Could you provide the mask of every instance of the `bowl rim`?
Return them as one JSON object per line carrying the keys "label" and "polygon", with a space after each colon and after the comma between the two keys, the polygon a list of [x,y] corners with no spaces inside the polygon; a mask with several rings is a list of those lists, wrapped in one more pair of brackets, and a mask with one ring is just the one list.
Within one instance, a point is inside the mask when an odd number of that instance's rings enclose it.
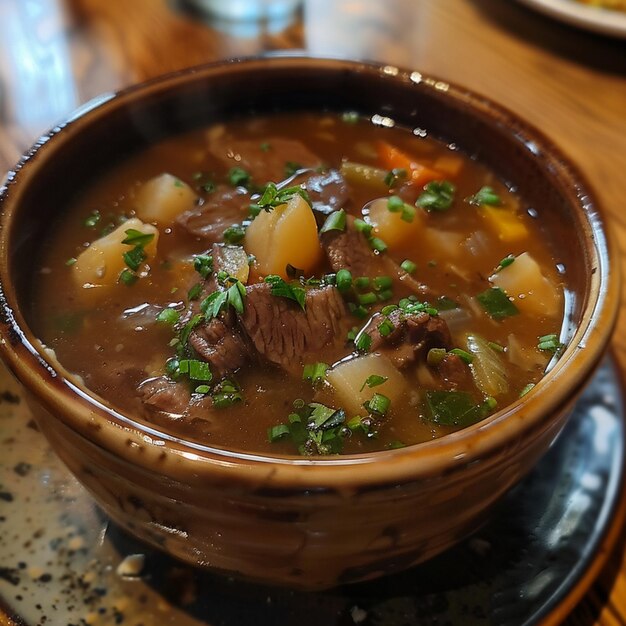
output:
{"label": "bowl rim", "polygon": [[[90,100],[45,134],[23,156],[0,188],[0,357],[38,401],[64,423],[101,448],[109,449],[111,444],[92,424],[96,423],[122,429],[126,435],[172,453],[210,471],[237,473],[243,480],[252,480],[260,467],[271,468],[272,484],[284,486],[341,486],[347,483],[384,485],[435,475],[444,469],[468,464],[484,455],[515,445],[530,445],[529,433],[551,414],[565,409],[598,365],[617,319],[620,285],[618,264],[612,262],[618,250],[596,195],[582,173],[545,134],[508,109],[468,89],[433,76],[387,64],[280,52],[275,54],[220,61],[179,70]],[[60,144],[68,131],[93,123],[145,95],[175,90],[179,85],[241,70],[273,71],[278,68],[297,65],[315,66],[319,71],[364,73],[403,83],[408,91],[418,88],[438,97],[451,98],[467,108],[470,115],[488,116],[492,122],[516,131],[513,137],[525,149],[544,161],[556,183],[558,179],[584,221],[583,241],[593,264],[581,313],[581,320],[559,360],[529,394],[474,425],[430,441],[398,449],[322,458],[308,458],[245,452],[214,447],[180,438],[157,427],[122,414],[102,399],[69,380],[70,373],[46,353],[22,316],[8,270],[9,226],[20,197],[19,185],[36,175],[39,162]],[[358,472],[359,467],[376,464],[376,472]],[[87,414],[91,429],[79,422]]]}

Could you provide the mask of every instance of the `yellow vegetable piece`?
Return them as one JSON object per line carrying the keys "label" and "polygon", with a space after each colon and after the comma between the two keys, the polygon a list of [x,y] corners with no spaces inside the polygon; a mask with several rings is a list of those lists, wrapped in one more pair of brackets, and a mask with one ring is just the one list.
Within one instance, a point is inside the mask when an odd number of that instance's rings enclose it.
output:
{"label": "yellow vegetable piece", "polygon": [[100,288],[115,285],[118,281],[120,273],[127,267],[123,257],[124,253],[131,251],[134,246],[121,243],[127,237],[126,230],[133,229],[148,234],[154,234],[153,238],[144,248],[146,259],[144,263],[148,262],[156,256],[159,231],[154,225],[146,224],[136,218],[132,218],[122,224],[109,234],[91,243],[89,247],[79,254],[75,262],[71,267],[72,277],[78,284],[87,289]]}
{"label": "yellow vegetable piece", "polygon": [[433,164],[433,168],[449,176],[455,177],[458,176],[463,168],[463,158],[452,153],[448,153],[441,156],[436,159]]}
{"label": "yellow vegetable piece", "polygon": [[[374,393],[379,393],[388,397],[391,401],[391,408],[394,404],[406,390],[407,383],[404,377],[392,363],[383,355],[373,353],[340,362],[328,371],[326,377],[334,389],[338,405],[342,406],[351,414],[359,414],[364,415],[368,412],[363,408],[363,403],[371,399]],[[373,388],[365,387],[361,390],[368,377],[373,375],[382,376],[388,378],[385,382]]]}
{"label": "yellow vegetable piece", "polygon": [[500,240],[509,243],[519,242],[527,238],[529,234],[527,227],[516,213],[510,209],[484,206],[479,207],[479,211],[492,231],[498,236]]}
{"label": "yellow vegetable piece", "polygon": [[192,208],[197,200],[197,196],[190,186],[168,173],[164,173],[143,184],[137,194],[134,205],[137,215],[143,220],[149,222],[155,222],[161,225],[171,225],[175,218],[184,211]]}
{"label": "yellow vegetable piece", "polygon": [[394,212],[388,211],[388,198],[380,198],[371,202],[369,206],[369,219],[374,228],[375,235],[383,240],[391,251],[401,249],[411,243],[415,243],[419,241],[420,235],[423,231],[423,226],[426,214],[422,209],[411,207],[414,211],[414,215],[411,222],[402,219],[402,211]]}
{"label": "yellow vegetable piece", "polygon": [[425,228],[424,235],[421,243],[427,247],[434,259],[449,262],[454,259],[462,258],[466,251],[465,247],[462,244],[464,239],[464,235],[457,232],[440,230],[436,228]]}
{"label": "yellow vegetable piece", "polygon": [[275,274],[287,279],[286,268],[288,264],[303,270],[307,274],[311,273],[319,262],[322,253],[318,237],[317,226],[311,207],[300,195],[295,194],[288,202],[275,208],[271,212],[261,211],[247,229],[244,244],[246,251],[256,257],[257,270],[260,275]]}
{"label": "yellow vegetable piece", "polygon": [[552,281],[544,276],[539,265],[529,253],[525,252],[515,258],[514,262],[490,277],[490,283],[502,289],[512,298],[515,305],[520,311],[534,315],[556,316],[561,310],[561,294]]}

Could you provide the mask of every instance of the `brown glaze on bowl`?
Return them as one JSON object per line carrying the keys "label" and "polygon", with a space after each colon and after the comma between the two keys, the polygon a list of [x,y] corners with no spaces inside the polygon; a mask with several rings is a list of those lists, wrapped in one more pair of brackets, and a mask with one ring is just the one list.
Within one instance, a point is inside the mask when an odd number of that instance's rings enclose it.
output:
{"label": "brown glaze on bowl", "polygon": [[[61,458],[112,518],[135,535],[188,562],[274,584],[319,588],[375,577],[426,560],[477,529],[499,498],[525,475],[559,434],[574,400],[589,379],[608,342],[617,314],[619,282],[617,265],[609,265],[615,251],[593,193],[579,173],[543,135],[506,110],[462,88],[395,67],[298,57],[273,57],[210,65],[170,75],[91,103],[39,141],[10,174],[0,193],[1,356],[28,390],[39,425]],[[567,272],[576,295],[572,304],[568,348],[547,376],[521,400],[476,425],[437,440],[397,450],[327,459],[275,458],[211,448],[178,439],[121,414],[83,389],[44,351],[28,325],[28,287],[38,241],[45,237],[48,223],[62,211],[77,182],[84,183],[122,155],[162,137],[242,113],[299,108],[349,110],[392,117],[400,125],[423,128],[475,156],[520,190],[523,197],[540,209],[543,223],[568,242]]]}

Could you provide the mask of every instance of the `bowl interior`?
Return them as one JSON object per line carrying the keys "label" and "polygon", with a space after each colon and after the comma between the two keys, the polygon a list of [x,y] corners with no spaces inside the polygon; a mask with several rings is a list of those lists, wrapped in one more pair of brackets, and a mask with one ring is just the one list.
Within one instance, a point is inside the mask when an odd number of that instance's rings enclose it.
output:
{"label": "bowl interior", "polygon": [[[51,234],[55,216],[62,214],[78,191],[114,163],[160,138],[236,116],[285,110],[355,110],[366,115],[378,114],[411,129],[424,129],[433,137],[456,144],[462,151],[484,163],[508,184],[518,189],[523,199],[539,213],[541,223],[551,240],[568,241],[565,259],[570,296],[566,326],[569,337],[585,332],[597,303],[600,282],[606,279],[606,248],[601,219],[583,180],[541,134],[531,129],[511,113],[470,92],[414,72],[366,64],[327,60],[279,57],[221,64],[175,74],[120,93],[52,131],[9,177],[8,185],[0,194],[4,226],[2,237],[9,249],[5,274],[11,277],[11,284],[4,284],[5,297],[29,343],[35,340],[28,328],[29,291],[40,242]],[[575,349],[570,346],[555,369],[563,366]]]}

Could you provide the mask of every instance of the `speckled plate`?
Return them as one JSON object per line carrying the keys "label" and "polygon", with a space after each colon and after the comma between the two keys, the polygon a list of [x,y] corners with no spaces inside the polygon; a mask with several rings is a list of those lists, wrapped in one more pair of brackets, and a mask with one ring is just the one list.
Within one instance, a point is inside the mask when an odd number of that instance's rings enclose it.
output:
{"label": "speckled plate", "polygon": [[508,495],[492,521],[470,540],[430,562],[399,575],[372,582],[322,593],[310,594],[245,584],[184,566],[139,544],[112,525],[54,456],[34,426],[14,382],[2,368],[0,374],[0,596],[5,612],[0,623],[59,626],[126,624],[130,626],[247,625],[339,626],[357,624],[376,626],[472,624],[533,625],[561,611],[568,598],[580,592],[616,514],[622,482],[624,446],[624,406],[618,374],[612,361],[607,359],[580,400],[565,431],[529,477]]}
{"label": "speckled plate", "polygon": [[626,38],[626,13],[616,10],[611,10],[589,5],[573,0],[519,0],[530,7],[555,19],[597,33],[617,37]]}

